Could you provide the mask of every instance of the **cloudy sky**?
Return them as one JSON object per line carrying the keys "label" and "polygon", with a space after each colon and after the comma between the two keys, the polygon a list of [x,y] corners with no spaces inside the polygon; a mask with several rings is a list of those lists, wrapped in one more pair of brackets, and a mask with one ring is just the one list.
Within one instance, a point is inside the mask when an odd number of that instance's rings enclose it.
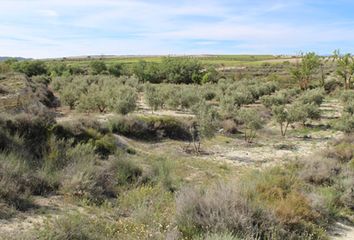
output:
{"label": "cloudy sky", "polygon": [[346,0],[289,0],[285,1],[269,0],[148,0],[0,0],[0,56],[18,56],[39,58],[102,54],[197,54],[202,53],[217,54],[295,54],[301,51],[315,51],[320,54],[327,54],[338,48],[346,52],[354,52],[354,1]]}

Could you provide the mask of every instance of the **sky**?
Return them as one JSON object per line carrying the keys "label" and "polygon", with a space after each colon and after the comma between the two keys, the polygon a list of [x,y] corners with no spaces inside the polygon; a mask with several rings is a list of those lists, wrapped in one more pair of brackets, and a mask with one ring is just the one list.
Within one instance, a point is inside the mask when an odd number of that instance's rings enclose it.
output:
{"label": "sky", "polygon": [[174,54],[297,54],[301,52],[314,51],[319,54],[330,54],[336,49],[340,49],[344,52],[354,52],[354,1],[346,0],[290,0],[286,1],[270,0],[145,0],[0,0],[0,56],[16,56],[38,58],[91,55],[151,55]]}

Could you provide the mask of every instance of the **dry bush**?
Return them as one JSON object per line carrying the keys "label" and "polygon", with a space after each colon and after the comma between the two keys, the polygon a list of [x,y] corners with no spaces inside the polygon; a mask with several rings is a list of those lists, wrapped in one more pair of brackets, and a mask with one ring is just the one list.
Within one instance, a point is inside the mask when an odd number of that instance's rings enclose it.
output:
{"label": "dry bush", "polygon": [[120,157],[113,157],[99,165],[98,164],[97,160],[92,148],[90,149],[89,145],[77,145],[72,151],[71,155],[72,161],[62,172],[62,185],[61,190],[66,194],[76,197],[86,199],[94,203],[100,204],[108,197],[116,197],[118,191],[118,187],[123,185],[134,184],[139,181],[142,174],[142,170],[132,162]]}
{"label": "dry bush", "polygon": [[44,176],[42,176],[34,169],[29,166],[23,158],[13,153],[9,154],[0,153],[0,201],[4,202],[10,206],[12,206],[20,210],[24,210],[30,207],[31,205],[29,198],[32,193],[37,195],[42,194],[53,191],[54,186],[51,186]]}
{"label": "dry bush", "polygon": [[316,157],[312,157],[311,161],[310,159],[309,159],[305,161],[304,166],[300,172],[299,175],[302,179],[309,183],[319,185],[326,185],[333,184],[334,180],[335,177],[340,173],[341,169],[341,167],[337,160],[329,158],[324,158],[320,156]]}
{"label": "dry bush", "polygon": [[273,228],[272,224],[276,221],[272,213],[253,206],[240,192],[237,188],[223,185],[218,185],[208,189],[204,192],[193,189],[186,189],[181,191],[177,198],[177,222],[180,230],[184,235],[189,236],[197,235],[201,233],[210,232],[222,232],[229,231],[241,236],[265,236]]}
{"label": "dry bush", "polygon": [[326,156],[337,159],[342,162],[349,162],[354,156],[354,135],[348,135],[341,139],[340,139],[333,143],[332,147],[329,148],[326,153]]}
{"label": "dry bush", "polygon": [[352,172],[344,183],[344,192],[341,197],[340,200],[343,205],[348,208],[354,211],[354,173]]}
{"label": "dry bush", "polygon": [[225,133],[230,134],[236,134],[238,132],[237,125],[233,119],[226,119],[221,122],[221,126]]}

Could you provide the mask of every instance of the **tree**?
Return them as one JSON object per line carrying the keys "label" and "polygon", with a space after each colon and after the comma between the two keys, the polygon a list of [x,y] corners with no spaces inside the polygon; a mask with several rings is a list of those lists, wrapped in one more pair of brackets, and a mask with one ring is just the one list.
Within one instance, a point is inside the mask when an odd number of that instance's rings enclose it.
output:
{"label": "tree", "polygon": [[140,61],[133,65],[133,72],[140,82],[144,83],[145,82],[157,83],[161,83],[162,80],[160,72],[160,65],[159,65],[156,63],[147,63],[146,61],[142,60],[140,60]]}
{"label": "tree", "polygon": [[217,83],[219,79],[219,73],[215,68],[211,66],[211,67],[208,68],[204,74],[202,78],[202,81],[201,81],[203,84],[208,83]]}
{"label": "tree", "polygon": [[77,90],[74,84],[71,83],[67,85],[61,90],[60,96],[63,103],[69,106],[71,110],[74,109],[77,104],[78,101],[80,96],[80,92],[78,91]]}
{"label": "tree", "polygon": [[354,72],[354,58],[350,53],[343,55],[341,55],[339,50],[335,50],[333,56],[334,60],[336,60],[337,66],[336,72],[339,77],[343,80],[343,82],[345,89],[350,89],[352,86],[352,79]]}
{"label": "tree", "polygon": [[263,121],[256,110],[252,109],[249,109],[243,108],[239,110],[237,114],[244,126],[244,133],[245,141],[249,143],[253,142],[252,141],[256,136],[256,131],[262,128],[263,126]]}
{"label": "tree", "polygon": [[309,52],[311,53],[301,54],[301,62],[297,63],[295,67],[291,69],[291,74],[293,78],[297,81],[301,89],[304,90],[308,89],[311,79],[318,69],[320,65],[320,58],[313,52]]}
{"label": "tree", "polygon": [[69,73],[68,68],[66,64],[61,62],[55,62],[51,64],[49,70],[50,68],[50,72],[52,77],[61,76],[65,73]]}
{"label": "tree", "polygon": [[193,147],[196,154],[200,154],[201,140],[203,139],[207,139],[212,137],[215,135],[217,123],[218,116],[216,111],[215,110],[211,105],[207,104],[205,100],[201,100],[196,108],[195,114],[196,116],[196,121],[193,121],[190,127],[190,132],[192,139]]}
{"label": "tree", "polygon": [[25,74],[30,77],[38,75],[43,75],[47,74],[47,68],[46,64],[42,61],[37,60],[35,61],[24,61],[18,62],[13,65],[14,70]]}
{"label": "tree", "polygon": [[80,97],[78,106],[79,110],[84,111],[97,110],[101,113],[105,113],[108,108],[112,97],[111,90],[103,87],[103,88],[99,86],[96,84],[92,84],[88,89],[86,94],[82,93]]}
{"label": "tree", "polygon": [[127,86],[123,86],[116,88],[113,92],[113,96],[111,106],[112,110],[116,111],[117,113],[125,115],[129,113],[134,111],[136,108],[137,95],[136,91],[132,88]]}
{"label": "tree", "polygon": [[308,90],[302,93],[303,94],[299,96],[298,101],[302,102],[304,104],[308,104],[312,103],[318,105],[318,106],[321,105],[324,99],[324,90],[320,89],[310,89],[312,90]]}
{"label": "tree", "polygon": [[150,84],[146,84],[145,87],[144,92],[144,96],[147,103],[152,110],[152,112],[157,110],[158,108],[162,108],[163,104],[164,104],[164,100],[156,87]]}
{"label": "tree", "polygon": [[90,66],[92,74],[96,75],[101,74],[105,71],[107,70],[107,66],[106,65],[103,61],[97,60],[90,62]]}
{"label": "tree", "polygon": [[190,84],[194,83],[195,84],[199,84],[202,78],[202,66],[198,60],[192,58],[182,57],[164,57],[160,66],[162,77],[169,83],[182,84],[180,83]]}
{"label": "tree", "polygon": [[122,75],[122,71],[123,69],[122,64],[118,63],[116,63],[114,64],[110,66],[109,66],[108,70],[109,74],[110,74],[116,77],[120,77]]}

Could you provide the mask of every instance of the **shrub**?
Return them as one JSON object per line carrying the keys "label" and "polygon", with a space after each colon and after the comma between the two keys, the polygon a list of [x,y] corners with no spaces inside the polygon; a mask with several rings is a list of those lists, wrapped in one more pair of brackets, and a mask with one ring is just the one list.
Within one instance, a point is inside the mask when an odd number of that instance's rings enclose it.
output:
{"label": "shrub", "polygon": [[328,157],[334,158],[342,162],[349,162],[354,156],[354,141],[353,136],[348,136],[335,142],[333,144],[328,150],[325,154]]}
{"label": "shrub", "polygon": [[319,185],[329,185],[334,183],[334,178],[340,173],[341,169],[341,168],[336,160],[332,159],[324,158],[320,157],[318,158],[306,161],[303,168],[300,172],[300,177],[306,181],[312,184]]}
{"label": "shrub", "polygon": [[256,131],[262,128],[263,126],[263,121],[256,110],[252,109],[249,109],[243,108],[239,110],[237,114],[244,127],[244,131],[245,141],[251,143],[252,141],[256,136]]}
{"label": "shrub", "polygon": [[208,234],[205,236],[195,238],[194,240],[240,240],[241,238],[236,237],[230,233],[210,233],[212,234]]}
{"label": "shrub", "polygon": [[101,137],[102,136],[100,136],[93,141],[93,145],[95,146],[96,152],[97,153],[101,155],[106,157],[111,154],[112,154],[116,151],[117,147],[117,141],[115,137],[113,135],[109,134],[106,134]]}
{"label": "shrub", "polygon": [[335,129],[336,129],[345,133],[348,134],[352,133],[354,130],[354,115],[352,115],[348,113],[342,113],[342,115],[339,120],[337,120],[334,124]]}
{"label": "shrub", "polygon": [[341,91],[340,98],[341,99],[343,103],[347,103],[353,101],[354,101],[354,90],[346,90],[342,92]]}
{"label": "shrub", "polygon": [[154,161],[153,166],[153,170],[152,168],[154,178],[156,178],[152,180],[156,183],[160,183],[163,187],[165,189],[169,191],[173,192],[177,189],[176,188],[174,181],[171,175],[172,166],[171,162],[164,158],[159,158]]}
{"label": "shrub", "polygon": [[67,194],[74,197],[87,200],[92,203],[99,204],[103,203],[106,198],[116,197],[120,190],[119,186],[127,186],[137,184],[139,183],[142,175],[142,170],[133,162],[118,156],[110,158],[109,161],[102,163],[102,166],[96,166],[94,159],[90,158],[85,161],[77,161],[67,167],[64,171],[64,177],[62,181],[62,191]]}
{"label": "shrub", "polygon": [[[46,240],[44,239],[61,240],[78,239],[93,240],[100,240],[104,235],[108,238],[115,238],[114,233],[115,226],[105,221],[90,218],[85,215],[76,214],[68,214],[61,217],[51,222],[48,221],[43,229],[40,230],[35,239]],[[111,233],[108,229],[112,229]]]}
{"label": "shrub", "polygon": [[118,63],[116,63],[108,67],[108,71],[110,74],[115,76],[116,77],[120,77],[122,74],[123,69],[121,68],[123,68],[122,64]]}
{"label": "shrub", "polygon": [[162,108],[164,103],[164,99],[163,99],[161,94],[157,88],[157,87],[146,83],[144,93],[145,93],[144,97],[145,97],[147,103],[152,110],[153,111],[155,111],[159,109],[157,108]]}
{"label": "shrub", "polygon": [[76,105],[77,105],[80,97],[80,90],[78,90],[75,84],[71,83],[67,85],[62,89],[60,94],[62,102],[70,107],[70,109],[74,109]]}
{"label": "shrub", "polygon": [[112,107],[117,113],[125,115],[129,113],[134,111],[136,108],[137,94],[136,92],[133,88],[125,86],[117,89],[114,92]]}
{"label": "shrub", "polygon": [[225,133],[232,134],[234,134],[238,132],[237,126],[236,122],[232,119],[226,119],[221,122],[221,126]]}
{"label": "shrub", "polygon": [[104,73],[106,70],[107,72],[107,67],[105,63],[104,62],[99,60],[94,60],[96,61],[92,61],[90,64],[91,71],[93,75],[96,75]]}
{"label": "shrub", "polygon": [[351,210],[354,210],[354,178],[353,173],[347,180],[344,184],[344,192],[340,199],[341,203],[347,208]]}
{"label": "shrub", "polygon": [[177,222],[179,229],[187,238],[207,232],[231,232],[241,237],[254,236],[261,236],[272,229],[271,224],[274,220],[272,214],[251,206],[246,198],[243,198],[238,189],[228,186],[218,185],[204,192],[193,189],[185,189],[180,192],[177,197]]}
{"label": "shrub", "polygon": [[112,132],[135,138],[148,140],[154,139],[165,138],[165,137],[177,140],[186,140],[190,139],[190,137],[187,125],[183,122],[174,118],[170,117],[150,117],[128,116],[125,117],[121,116],[119,117],[111,118],[109,121],[109,127]]}
{"label": "shrub", "polygon": [[320,105],[323,101],[324,97],[324,93],[322,89],[311,89],[313,90],[308,90],[303,93],[298,99],[298,101],[302,102],[304,104],[309,104],[313,103],[317,105]]}
{"label": "shrub", "polygon": [[41,61],[35,60],[37,61],[24,61],[18,62],[13,65],[14,70],[25,74],[30,77],[37,75],[43,75],[47,74],[47,68],[46,64],[42,61]]}
{"label": "shrub", "polygon": [[26,160],[16,154],[12,153],[8,154],[0,153],[0,201],[4,202],[10,206],[14,207],[19,210],[24,210],[32,206],[30,199],[30,194],[44,194],[53,191],[58,186],[53,186],[45,178],[40,175],[36,169],[27,164]]}
{"label": "shrub", "polygon": [[182,84],[180,83],[189,84],[194,83],[199,84],[201,80],[202,76],[202,66],[198,60],[191,58],[183,57],[164,57],[160,65],[161,73],[164,79],[169,83]]}
{"label": "shrub", "polygon": [[196,93],[196,90],[190,87],[186,87],[181,89],[180,98],[180,106],[184,109],[192,109],[200,100],[201,102],[201,98],[199,94],[200,93]]}

